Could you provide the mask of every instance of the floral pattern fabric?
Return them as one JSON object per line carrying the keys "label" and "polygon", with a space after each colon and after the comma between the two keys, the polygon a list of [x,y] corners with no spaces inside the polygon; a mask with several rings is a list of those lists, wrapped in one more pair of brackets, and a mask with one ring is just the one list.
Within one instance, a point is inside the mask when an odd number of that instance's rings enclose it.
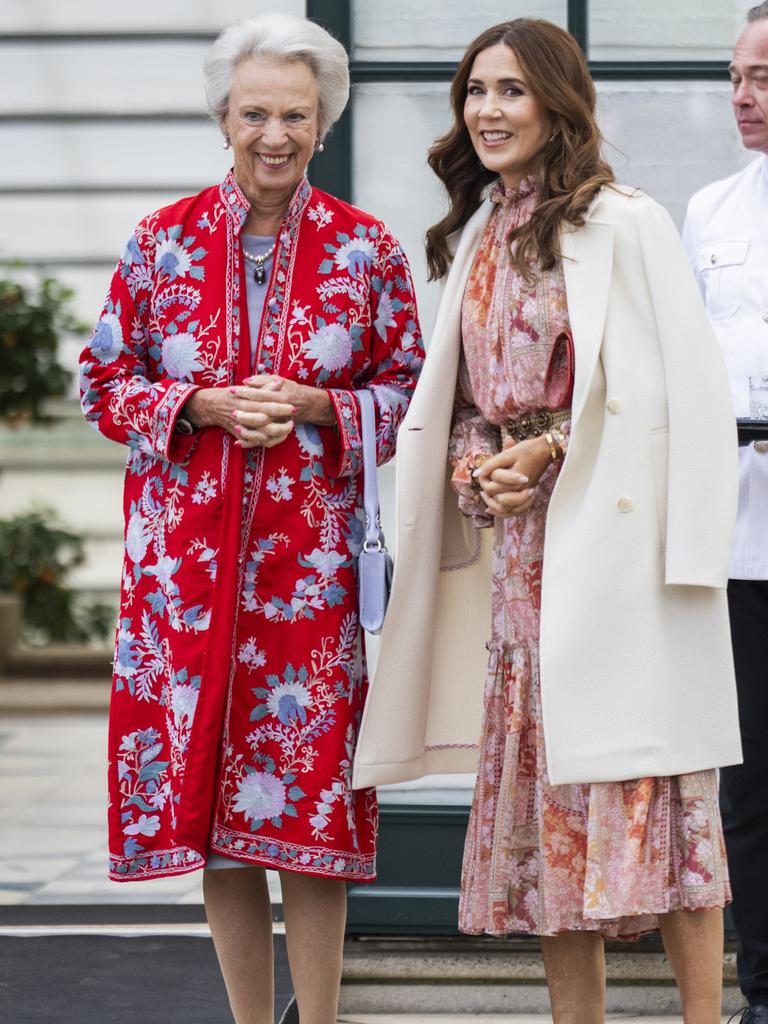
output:
{"label": "floral pattern fabric", "polygon": [[521,515],[494,523],[470,487],[470,468],[476,456],[499,451],[504,421],[543,409],[563,408],[565,354],[561,341],[570,334],[562,264],[528,282],[509,263],[508,233],[530,216],[537,200],[533,182],[526,179],[517,191],[496,187],[492,195],[496,204],[471,271],[462,308],[463,350],[450,450],[454,486],[464,513],[494,530],[492,625],[478,776],[465,848],[460,906],[460,929],[468,933],[553,935],[566,931],[590,930],[615,938],[633,938],[656,927],[659,913],[722,906],[730,899],[715,772],[595,784],[551,786],[548,779],[541,712],[538,649],[541,586],[546,512],[560,466],[550,465],[538,485],[534,504]]}
{"label": "floral pattern fabric", "polygon": [[[261,325],[248,325],[241,233],[249,203],[230,174],[224,183],[152,214],[140,224],[118,263],[103,314],[81,356],[82,402],[86,417],[99,432],[129,447],[124,496],[125,552],[110,718],[110,876],[121,881],[189,871],[203,865],[209,849],[246,862],[347,879],[371,880],[375,874],[376,801],[373,791],[352,791],[351,764],[367,681],[357,610],[356,561],[364,537],[360,419],[355,389],[370,388],[377,408],[377,459],[389,459],[424,357],[413,290],[405,255],[383,223],[301,181],[281,225]],[[273,372],[328,391],[336,413],[337,428],[300,424],[280,446],[243,452],[222,430],[207,427],[190,438],[173,429],[180,407],[197,388],[240,383],[253,372]],[[251,352],[251,332],[258,334],[254,361]]]}

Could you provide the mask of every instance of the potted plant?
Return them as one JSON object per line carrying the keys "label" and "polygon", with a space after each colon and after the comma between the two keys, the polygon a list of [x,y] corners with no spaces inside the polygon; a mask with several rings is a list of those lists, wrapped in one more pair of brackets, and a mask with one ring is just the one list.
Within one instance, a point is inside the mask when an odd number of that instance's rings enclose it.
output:
{"label": "potted plant", "polygon": [[74,592],[66,585],[68,574],[86,560],[82,537],[61,525],[52,509],[38,508],[8,518],[0,519],[0,591],[16,595],[21,605],[23,638],[34,644],[61,643],[84,643],[94,639],[106,640],[114,625],[113,610],[101,603],[78,604]]}
{"label": "potted plant", "polygon": [[0,277],[0,421],[11,427],[25,423],[48,424],[53,421],[45,406],[48,400],[65,396],[73,376],[58,360],[59,342],[64,333],[82,333],[83,329],[71,309],[72,292],[52,278],[44,278],[35,286],[29,286],[14,276]]}
{"label": "potted plant", "polygon": [[[65,586],[66,574],[84,558],[81,538],[63,528],[48,511],[38,510],[0,522],[0,669],[9,649],[15,644],[23,617],[26,638],[37,642],[53,640],[81,641],[100,632],[103,615],[101,609],[95,613],[96,633],[89,628],[87,614],[77,610],[72,593]],[[84,332],[71,307],[72,292],[49,276],[36,281],[19,268],[5,269],[0,274],[0,423],[13,429],[25,424],[47,425],[55,421],[49,410],[49,401],[66,396],[73,374],[61,365],[58,357],[60,341],[65,334]]]}

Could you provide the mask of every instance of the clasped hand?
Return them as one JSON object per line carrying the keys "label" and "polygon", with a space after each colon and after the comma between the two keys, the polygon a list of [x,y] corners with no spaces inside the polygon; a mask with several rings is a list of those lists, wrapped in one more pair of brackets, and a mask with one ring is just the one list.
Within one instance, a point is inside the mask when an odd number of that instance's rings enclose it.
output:
{"label": "clasped hand", "polygon": [[550,449],[544,436],[517,442],[510,438],[505,441],[502,451],[488,459],[484,464],[472,473],[480,489],[479,494],[489,511],[495,516],[504,518],[519,514],[527,510],[534,503],[536,486],[551,460]]}
{"label": "clasped hand", "polygon": [[306,386],[276,375],[258,375],[246,379],[242,385],[202,389],[192,395],[185,405],[185,411],[194,425],[199,427],[218,426],[234,436],[238,445],[247,449],[258,447],[270,448],[282,443],[291,432],[298,421],[330,425],[335,421],[329,396],[321,389]]}

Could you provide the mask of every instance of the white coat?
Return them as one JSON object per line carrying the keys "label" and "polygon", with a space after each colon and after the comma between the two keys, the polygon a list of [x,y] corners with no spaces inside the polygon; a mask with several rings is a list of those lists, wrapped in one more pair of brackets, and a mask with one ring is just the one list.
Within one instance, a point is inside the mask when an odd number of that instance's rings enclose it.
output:
{"label": "white coat", "polygon": [[[543,723],[548,771],[552,784],[596,782],[687,773],[742,760],[725,589],[737,494],[737,445],[728,382],[722,359],[677,232],[667,213],[646,195],[619,187],[602,189],[582,227],[561,233],[561,247],[575,359],[571,444],[548,508],[541,593],[540,666]],[[470,772],[476,768],[490,624],[490,531],[477,531],[458,510],[446,460],[461,340],[461,303],[471,264],[492,208],[488,199],[464,227],[445,287],[426,364],[398,438],[396,515],[398,529],[394,584],[356,752],[353,783],[358,787],[405,781],[438,772]]]}

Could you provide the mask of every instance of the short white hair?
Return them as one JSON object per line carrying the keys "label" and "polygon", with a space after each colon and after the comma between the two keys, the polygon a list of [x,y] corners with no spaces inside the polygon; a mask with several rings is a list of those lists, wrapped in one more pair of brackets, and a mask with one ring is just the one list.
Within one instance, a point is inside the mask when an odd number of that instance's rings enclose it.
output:
{"label": "short white hair", "polygon": [[765,2],[761,3],[753,7],[748,11],[747,18],[748,23],[753,23],[757,21],[768,19],[768,0]]}
{"label": "short white hair", "polygon": [[209,113],[218,124],[226,114],[233,75],[239,64],[247,58],[260,56],[306,63],[317,80],[319,100],[319,134],[322,139],[341,115],[347,103],[350,89],[348,56],[343,46],[328,32],[312,21],[285,14],[268,14],[242,20],[224,29],[211,46],[204,63],[204,81]]}

